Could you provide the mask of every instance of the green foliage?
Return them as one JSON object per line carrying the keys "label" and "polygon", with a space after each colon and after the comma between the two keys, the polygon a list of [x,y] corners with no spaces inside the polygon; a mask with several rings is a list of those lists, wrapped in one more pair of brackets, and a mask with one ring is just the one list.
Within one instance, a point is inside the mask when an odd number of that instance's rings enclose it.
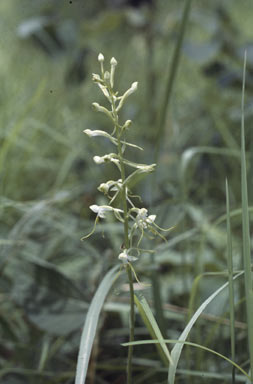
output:
{"label": "green foliage", "polygon": [[[152,282],[151,286],[141,286],[164,340],[178,340],[189,324],[193,324],[189,334],[191,342],[202,347],[183,346],[187,341],[174,345],[179,358],[175,375],[175,381],[191,383],[232,383],[231,363],[212,353],[208,349],[232,360],[248,372],[250,367],[249,356],[245,346],[252,343],[246,327],[251,321],[250,233],[247,228],[251,222],[253,208],[251,110],[252,82],[252,3],[248,1],[192,1],[187,23],[183,17],[191,1],[156,1],[143,3],[141,7],[130,6],[128,0],[115,7],[116,1],[47,1],[12,0],[0,2],[0,10],[3,17],[0,26],[1,38],[0,191],[1,228],[0,251],[0,384],[55,383],[72,384],[75,376],[77,357],[84,319],[103,279],[114,265],[123,241],[124,227],[112,215],[107,222],[101,220],[93,237],[83,243],[79,239],[92,228],[95,216],[88,207],[93,205],[104,206],[109,201],[96,190],[106,180],[116,180],[117,168],[113,165],[98,167],[91,161],[94,154],[113,153],[114,142],[102,137],[92,141],[82,130],[111,132],[111,120],[98,113],[96,117],[90,106],[94,100],[103,103],[90,81],[100,50],[108,57],[116,56],[121,65],[120,74],[114,74],[121,95],[135,79],[139,82],[138,92],[121,108],[122,120],[132,119],[131,135],[125,143],[130,163],[126,164],[126,186],[143,198],[134,200],[137,208],[145,207],[159,218],[159,224],[165,228],[175,226],[166,243],[156,237],[152,247],[150,239],[144,237],[142,249],[154,249],[155,253],[143,252],[134,267],[139,280]],[[94,346],[87,373],[87,383],[112,383],[125,380],[126,352],[122,345],[128,341],[128,290],[122,273],[99,315]],[[134,383],[166,383],[168,374],[153,346],[135,344],[133,359]],[[140,316],[136,313],[136,343],[149,339],[150,335]],[[240,107],[243,62],[245,47],[248,54],[246,73],[244,115]],[[233,279],[233,292],[225,289],[210,302],[212,295],[224,284],[244,268],[246,272],[244,278]],[[158,163],[155,174],[148,175],[139,168],[131,168],[133,163],[149,164]],[[230,230],[226,226],[226,195],[224,185],[225,177],[229,182]],[[240,119],[245,120],[245,150],[241,151]],[[232,257],[227,265],[227,234],[232,240]],[[120,210],[121,195],[118,190],[111,204]],[[236,369],[234,382],[245,382],[245,376]],[[242,215],[244,223],[245,249],[242,254]],[[234,325],[230,331],[232,301],[234,301]],[[231,354],[231,336],[234,330],[235,356]],[[128,145],[128,140],[145,149],[141,151]],[[203,311],[197,312],[207,300],[210,305]],[[242,154],[243,182],[239,181]],[[241,208],[241,191],[245,202]],[[157,134],[160,121],[164,124]]]}

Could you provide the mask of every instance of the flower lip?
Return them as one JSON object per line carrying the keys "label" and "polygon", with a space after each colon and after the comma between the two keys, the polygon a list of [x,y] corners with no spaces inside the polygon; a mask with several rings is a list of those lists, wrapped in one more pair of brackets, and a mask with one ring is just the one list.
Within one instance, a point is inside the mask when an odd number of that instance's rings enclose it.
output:
{"label": "flower lip", "polygon": [[106,160],[102,157],[98,156],[94,156],[93,159],[96,164],[103,164],[105,161]]}
{"label": "flower lip", "polygon": [[126,249],[121,253],[119,254],[118,259],[122,261],[124,265],[125,264],[126,264],[132,261],[136,261],[138,258],[134,256],[132,256],[128,254],[130,250],[131,249]]}
{"label": "flower lip", "polygon": [[95,205],[91,205],[89,208],[95,213],[96,213],[98,217],[103,218],[105,218],[105,214],[108,212],[122,213],[123,211],[120,209],[114,208],[110,206],[103,205],[101,206]]}

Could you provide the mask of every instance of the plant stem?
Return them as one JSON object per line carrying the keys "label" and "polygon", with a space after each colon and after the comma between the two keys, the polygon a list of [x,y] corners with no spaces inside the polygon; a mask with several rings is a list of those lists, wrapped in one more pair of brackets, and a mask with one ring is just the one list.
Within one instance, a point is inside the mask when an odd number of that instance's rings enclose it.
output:
{"label": "plant stem", "polygon": [[[129,237],[128,215],[127,200],[127,188],[125,184],[125,178],[126,180],[125,171],[125,166],[123,161],[123,157],[121,141],[121,134],[120,127],[118,123],[118,115],[115,106],[115,104],[112,97],[112,111],[115,121],[115,126],[117,134],[118,148],[118,153],[120,165],[120,169],[122,182],[122,198],[124,221],[124,246],[127,250],[130,246]],[[129,284],[130,300],[130,313],[129,336],[129,342],[134,342],[134,325],[135,321],[134,302],[134,295],[133,278],[132,271],[129,265],[127,263],[126,269],[128,277]],[[133,347],[131,344],[128,349],[127,372],[127,384],[132,384],[132,367]]]}
{"label": "plant stem", "polygon": [[[131,269],[129,265],[127,267],[127,271],[129,283],[130,295],[130,313],[129,338],[129,342],[135,341],[134,340],[134,325],[135,321],[134,302],[134,294],[133,281],[133,277]],[[128,351],[127,372],[127,383],[130,384],[132,383],[132,363],[133,351],[133,347],[134,346],[130,345]]]}

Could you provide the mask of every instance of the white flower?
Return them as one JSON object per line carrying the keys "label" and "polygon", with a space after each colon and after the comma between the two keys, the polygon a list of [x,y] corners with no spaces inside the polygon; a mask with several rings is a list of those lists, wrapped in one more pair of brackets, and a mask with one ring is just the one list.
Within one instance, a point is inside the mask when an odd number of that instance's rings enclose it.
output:
{"label": "white flower", "polygon": [[93,159],[96,164],[100,164],[105,163],[105,161],[104,157],[96,156],[94,156]]}
{"label": "white flower", "polygon": [[93,103],[92,104],[92,105],[95,111],[99,112],[104,113],[111,119],[112,119],[112,116],[110,111],[106,108],[102,106],[95,102]]}
{"label": "white flower", "polygon": [[149,225],[153,224],[156,218],[156,215],[149,215],[148,217],[148,212],[146,208],[140,208],[142,209],[137,209],[138,211],[136,218],[136,223],[138,227],[142,229],[146,229],[148,226]]}
{"label": "white flower", "polygon": [[98,188],[99,191],[105,193],[103,194],[107,194],[111,188],[112,191],[118,191],[122,186],[122,180],[120,179],[117,181],[110,180],[105,183],[101,183]]}
{"label": "white flower", "polygon": [[111,134],[110,136],[107,132],[100,130],[95,130],[85,129],[87,130],[82,131],[90,137],[101,136],[111,138]]}
{"label": "white flower", "polygon": [[121,100],[120,101],[118,107],[116,109],[117,112],[121,109],[127,97],[128,97],[137,90],[138,84],[138,82],[133,82],[135,83],[132,83],[131,87],[125,92],[121,98],[117,98]]}
{"label": "white flower", "polygon": [[90,137],[98,136],[99,135],[98,132],[99,132],[98,130],[94,130],[86,129],[87,130],[82,131]]}
{"label": "white flower", "polygon": [[122,261],[124,265],[125,264],[126,264],[131,261],[136,261],[138,258],[134,256],[132,256],[128,254],[130,250],[129,249],[125,249],[122,253],[119,254],[118,259]]}
{"label": "white flower", "polygon": [[101,157],[99,156],[94,156],[93,159],[96,164],[102,164],[106,162],[112,162],[116,164],[117,166],[119,163],[119,159],[117,159],[115,154],[113,153],[109,154],[108,154]]}
{"label": "white flower", "polygon": [[95,205],[91,205],[89,208],[95,213],[96,213],[98,217],[103,218],[105,218],[105,214],[108,212],[120,213],[124,212],[120,209],[114,208],[110,206],[103,205],[101,206]]}

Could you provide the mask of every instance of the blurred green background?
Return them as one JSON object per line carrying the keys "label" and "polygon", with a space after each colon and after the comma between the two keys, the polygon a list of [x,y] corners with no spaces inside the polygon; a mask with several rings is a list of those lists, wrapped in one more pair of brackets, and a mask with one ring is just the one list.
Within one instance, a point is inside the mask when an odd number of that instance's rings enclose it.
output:
{"label": "blurred green background", "polygon": [[[81,132],[85,129],[111,129],[108,121],[91,109],[91,102],[105,103],[90,76],[99,72],[98,53],[102,51],[108,64],[112,55],[117,59],[116,88],[123,92],[136,80],[139,84],[138,91],[128,101],[122,112],[122,120],[131,119],[134,123],[129,132],[128,140],[142,146],[145,152],[129,151],[128,158],[143,163],[158,163],[156,174],[148,177],[133,191],[142,195],[143,205],[158,215],[158,224],[164,227],[175,226],[166,243],[155,242],[156,256],[152,263],[148,254],[144,254],[136,267],[140,280],[157,282],[158,290],[147,288],[144,295],[155,302],[160,298],[165,312],[167,335],[175,339],[185,323],[193,279],[203,272],[220,272],[226,269],[226,236],[225,221],[216,222],[225,211],[225,177],[230,181],[232,209],[240,208],[240,109],[243,56],[247,49],[246,106],[246,147],[248,151],[249,201],[253,202],[252,123],[253,62],[252,2],[231,0],[193,0],[179,57],[174,70],[172,88],[169,99],[165,97],[179,35],[185,1],[75,0],[1,0],[0,5],[1,22],[0,27],[0,189],[1,230],[0,249],[0,384],[36,383],[73,383],[82,324],[89,304],[99,282],[109,267],[115,264],[122,240],[122,227],[112,221],[101,223],[93,237],[83,243],[79,239],[91,229],[94,219],[88,205],[106,203],[97,190],[100,183],[116,177],[115,169],[109,166],[99,167],[92,160],[93,156],[111,152],[111,146],[102,140],[91,140]],[[128,339],[127,293],[120,284],[112,294],[103,314],[90,369],[90,383],[120,383],[124,378],[126,351],[119,345]],[[219,339],[222,354],[228,353],[229,332],[226,321],[216,320],[226,316],[227,295],[223,295],[209,311],[213,314],[196,329],[196,338],[200,337],[203,328],[209,347],[214,347]],[[166,373],[159,372],[157,378],[144,379],[145,363],[137,358],[156,359],[154,348],[136,349],[136,382],[166,382]],[[199,352],[182,362],[182,367],[217,371],[226,368],[222,362],[212,356],[204,360]],[[194,308],[224,280],[216,277],[202,280],[194,302]],[[235,216],[233,223],[235,268],[241,267],[240,217]],[[243,362],[243,342],[245,338],[244,313],[238,306],[239,351]],[[158,131],[163,105],[167,106],[165,122]],[[146,334],[139,320],[139,335]],[[214,382],[207,378],[195,382]]]}

